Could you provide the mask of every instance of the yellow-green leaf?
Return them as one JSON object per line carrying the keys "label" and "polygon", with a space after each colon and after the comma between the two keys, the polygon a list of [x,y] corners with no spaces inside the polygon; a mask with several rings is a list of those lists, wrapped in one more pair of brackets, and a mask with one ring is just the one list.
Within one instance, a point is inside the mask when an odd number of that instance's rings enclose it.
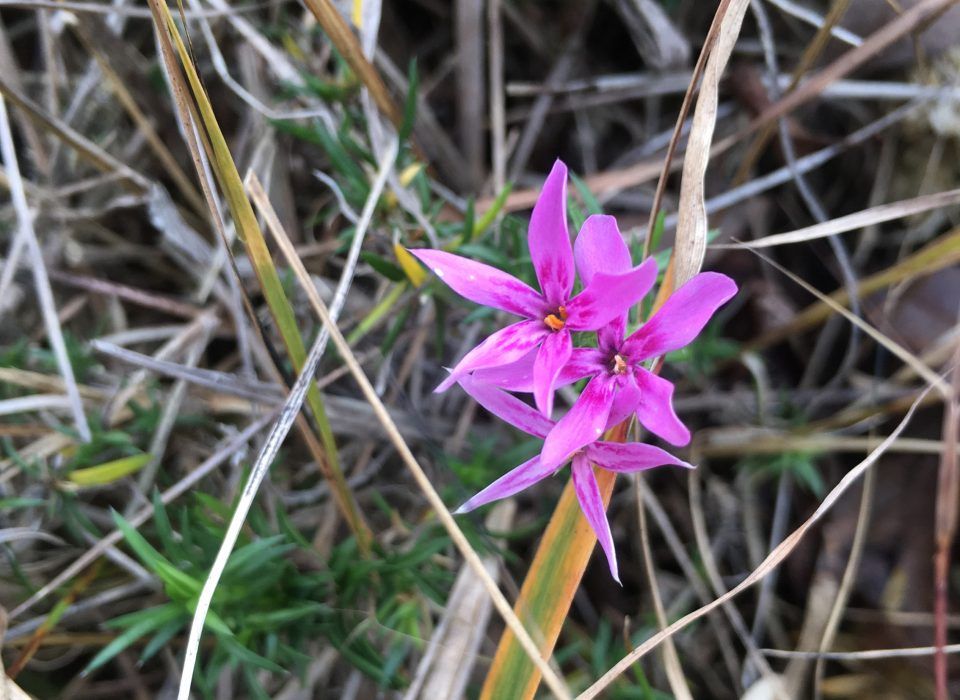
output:
{"label": "yellow-green leaf", "polygon": [[79,486],[91,486],[108,484],[116,481],[143,468],[152,459],[152,455],[143,453],[102,463],[95,466],[74,470],[66,477],[69,481]]}
{"label": "yellow-green leaf", "polygon": [[394,252],[399,265],[415,288],[421,286],[425,279],[426,275],[422,266],[400,243],[394,243]]}

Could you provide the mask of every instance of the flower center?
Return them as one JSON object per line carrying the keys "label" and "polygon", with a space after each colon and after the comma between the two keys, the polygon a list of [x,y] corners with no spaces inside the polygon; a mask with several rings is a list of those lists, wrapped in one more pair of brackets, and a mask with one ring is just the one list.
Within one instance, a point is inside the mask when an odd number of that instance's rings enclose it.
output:
{"label": "flower center", "polygon": [[545,324],[554,331],[559,331],[563,329],[568,316],[564,306],[559,306],[556,313],[552,313],[546,316],[543,320]]}
{"label": "flower center", "polygon": [[616,354],[612,361],[612,365],[611,370],[613,373],[618,375],[623,374],[627,371],[627,363],[625,359],[620,355]]}

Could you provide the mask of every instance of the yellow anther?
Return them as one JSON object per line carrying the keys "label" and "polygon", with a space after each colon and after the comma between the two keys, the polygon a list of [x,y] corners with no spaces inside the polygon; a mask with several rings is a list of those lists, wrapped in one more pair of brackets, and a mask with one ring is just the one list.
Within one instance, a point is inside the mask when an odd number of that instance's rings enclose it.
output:
{"label": "yellow anther", "polygon": [[545,324],[554,331],[558,331],[564,328],[567,317],[565,306],[559,306],[556,314],[549,314],[543,319]]}

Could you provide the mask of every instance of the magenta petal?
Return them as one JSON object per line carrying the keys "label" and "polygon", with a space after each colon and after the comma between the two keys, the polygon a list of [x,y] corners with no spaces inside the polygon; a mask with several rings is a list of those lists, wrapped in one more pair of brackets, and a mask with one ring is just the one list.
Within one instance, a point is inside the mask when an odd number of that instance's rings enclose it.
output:
{"label": "magenta petal", "polygon": [[575,272],[572,247],[570,243],[566,217],[566,191],[567,167],[557,159],[544,184],[531,215],[528,232],[528,244],[533,264],[544,297],[550,306],[557,307],[568,299],[573,287]]}
{"label": "magenta petal", "polygon": [[681,446],[688,444],[690,440],[690,433],[675,413],[672,402],[674,386],[671,382],[641,368],[637,368],[635,377],[640,393],[640,402],[637,408],[637,418],[647,430],[674,445]]}
{"label": "magenta petal", "polygon": [[572,330],[597,330],[624,314],[648,292],[656,279],[657,269],[655,260],[651,258],[641,265],[626,273],[614,275],[598,272],[580,294],[573,298],[566,306],[567,320],[566,325]]}
{"label": "magenta petal", "polygon": [[636,362],[681,348],[688,344],[700,333],[717,309],[736,294],[737,286],[728,276],[714,272],[705,272],[697,275],[672,294],[652,318],[623,342],[622,350]]}
{"label": "magenta petal", "polygon": [[690,464],[679,459],[662,449],[655,446],[643,443],[618,443],[599,441],[586,448],[585,454],[588,459],[603,469],[620,473],[628,473],[645,470],[654,467],[667,465],[694,468]]}
{"label": "magenta petal", "polygon": [[590,380],[577,400],[566,415],[559,421],[546,438],[540,456],[547,466],[558,466],[564,462],[575,452],[600,438],[606,426],[616,388],[616,381],[607,375],[599,375]]}
{"label": "magenta petal", "polygon": [[541,322],[528,320],[513,324],[494,333],[477,346],[468,352],[452,370],[450,376],[439,385],[435,391],[442,392],[454,384],[463,375],[471,371],[486,367],[492,367],[513,362],[520,359],[539,344],[550,331]]}
{"label": "magenta petal", "polygon": [[496,308],[521,316],[532,318],[542,318],[546,307],[540,294],[523,282],[509,274],[491,266],[443,251],[431,249],[410,249],[410,253],[418,258],[452,289],[460,295],[479,304]]}
{"label": "magenta petal", "polygon": [[[574,245],[574,254],[578,272],[584,285],[588,285],[597,273],[618,274],[629,272],[632,265],[630,253],[614,217],[603,215],[591,215],[583,224]],[[618,315],[610,322],[597,330],[599,347],[606,351],[614,351],[623,339],[627,318],[627,312]]]}
{"label": "magenta petal", "polygon": [[533,370],[534,398],[537,408],[548,418],[552,417],[553,408],[555,383],[560,372],[566,364],[572,354],[572,340],[569,331],[563,330],[549,334],[540,346]]}
{"label": "magenta petal", "polygon": [[476,375],[467,375],[460,378],[459,382],[462,387],[469,395],[489,412],[513,426],[535,437],[545,438],[554,426],[554,422],[545,417],[533,407],[506,392],[476,378]]}
{"label": "magenta petal", "polygon": [[533,371],[539,349],[533,349],[519,360],[509,364],[477,370],[471,375],[476,379],[485,383],[510,391],[533,393]]}
{"label": "magenta petal", "polygon": [[593,468],[588,460],[583,455],[579,455],[573,459],[572,474],[575,491],[583,513],[594,532],[600,545],[606,556],[612,578],[620,583],[613,540],[606,514],[606,509],[596,479]]}
{"label": "magenta petal", "polygon": [[[472,374],[476,379],[509,391],[528,393],[534,392],[534,380],[533,369],[537,360],[538,350],[534,350],[516,362],[506,365],[478,370]],[[570,358],[560,371],[554,383],[554,389],[566,386],[586,377],[605,371],[605,355],[595,348],[573,348]]]}
{"label": "magenta petal", "polygon": [[544,468],[538,456],[518,466],[475,495],[457,509],[455,513],[460,514],[468,512],[485,504],[511,496],[542,480],[555,472],[556,468],[548,469]]}
{"label": "magenta petal", "polygon": [[583,224],[574,244],[574,254],[577,270],[584,285],[589,284],[596,273],[618,274],[630,271],[632,264],[630,253],[619,229],[615,217],[607,215],[590,215]]}
{"label": "magenta petal", "polygon": [[632,375],[628,373],[621,381],[615,394],[606,426],[609,429],[621,423],[635,412],[641,401],[641,393]]}

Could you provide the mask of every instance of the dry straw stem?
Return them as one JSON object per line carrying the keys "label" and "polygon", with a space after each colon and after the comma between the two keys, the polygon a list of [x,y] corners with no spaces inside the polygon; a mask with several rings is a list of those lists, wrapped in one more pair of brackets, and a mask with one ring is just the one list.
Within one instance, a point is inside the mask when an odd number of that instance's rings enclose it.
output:
{"label": "dry straw stem", "polygon": [[[960,227],[957,227],[887,269],[866,277],[858,282],[857,292],[861,298],[892,285],[911,278],[927,275],[950,266],[960,261]],[[745,346],[743,351],[756,351],[816,325],[829,318],[834,308],[830,302],[843,306],[849,303],[849,297],[845,289],[840,289],[796,314],[791,321],[762,335]]]}
{"label": "dry straw stem", "polygon": [[710,603],[686,615],[649,639],[626,656],[576,699],[588,700],[597,696],[642,657],[658,646],[664,639],[673,635],[759,582],[775,569],[797,546],[803,538],[859,477],[875,463],[899,437],[911,420],[918,405],[929,391],[929,386],[915,401],[897,427],[862,461],[850,470],[828,494],[814,513],[767,555],[763,562],[738,585]]}
{"label": "dry straw stem", "polygon": [[0,150],[2,154],[18,224],[15,237],[24,239],[31,259],[38,301],[46,329],[47,338],[54,352],[59,371],[63,378],[75,425],[80,438],[87,443],[92,438],[71,363],[67,351],[42,251],[33,226],[33,215],[29,209],[19,167],[5,101],[0,95]]}
{"label": "dry straw stem", "polygon": [[[262,290],[293,365],[298,373],[304,365],[306,352],[293,309],[286,296],[251,205],[247,198],[233,159],[199,76],[167,6],[157,0],[150,0],[162,55],[205,196],[219,235],[228,252],[229,247],[211,187],[207,183],[201,154],[192,136],[192,125],[196,124],[214,172],[226,199],[238,233],[252,263]],[[307,429],[301,430],[308,446],[317,459],[324,477],[329,481],[336,501],[363,551],[367,550],[372,536],[346,483],[338,461],[336,442],[328,421],[321,394],[312,380],[307,389],[307,401],[322,442],[322,449],[317,447],[316,440]],[[259,328],[258,320],[247,297],[243,295],[244,303],[253,323]],[[174,57],[174,44],[186,76],[186,81]],[[240,279],[232,253],[230,257],[236,275]],[[195,102],[189,102],[187,81]],[[305,422],[298,419],[298,426]]]}
{"label": "dry straw stem", "polygon": [[649,256],[654,229],[673,160],[695,92],[706,65],[707,57],[711,55],[728,10],[730,0],[723,0],[718,8],[704,41],[704,45],[699,55],[688,84],[668,146],[653,199],[642,255],[644,259]]}
{"label": "dry straw stem", "polygon": [[274,231],[277,237],[277,242],[301,283],[337,350],[345,362],[386,433],[453,541],[486,590],[510,631],[516,636],[524,650],[539,671],[555,696],[562,699],[572,697],[563,682],[540,655],[539,649],[484,566],[481,559],[472,548],[407,445],[391,416],[363,371],[355,355],[339,330],[322,300],[316,292],[307,272],[282,228],[278,227]]}
{"label": "dry straw stem", "polygon": [[800,651],[772,649],[761,649],[761,653],[774,658],[831,660],[840,661],[861,661],[930,656],[936,654],[941,650],[946,654],[960,653],[960,643],[942,646],[913,647],[842,652]]}
{"label": "dry straw stem", "polygon": [[[873,505],[877,473],[871,470],[867,473],[861,492],[861,497],[855,529],[849,555],[836,597],[833,601],[818,649],[821,653],[828,651],[834,641],[848,603],[851,592],[856,581],[868,534]],[[816,661],[814,673],[814,688],[815,700],[822,698],[822,683],[825,672],[825,660],[821,658]]]}
{"label": "dry straw stem", "polygon": [[[700,434],[691,449],[708,458],[766,454],[775,455],[793,451],[819,453],[836,452],[861,453],[873,449],[881,442],[881,438],[866,436],[849,436],[824,434],[806,435],[778,435],[746,434],[741,428],[729,434]],[[913,438],[902,438],[888,450],[893,453],[939,455],[943,453],[944,443],[940,440]]]}
{"label": "dry straw stem", "polygon": [[[640,534],[640,542],[645,571],[658,627],[661,630],[667,627],[667,619],[660,592],[656,574],[656,569],[650,544],[649,530],[646,517],[646,507],[643,500],[643,474],[639,473],[634,476],[634,493],[638,511],[638,526]],[[687,684],[673,638],[666,638],[662,654],[662,658],[668,682],[676,700],[694,700]]]}
{"label": "dry straw stem", "polygon": [[752,251],[756,255],[825,304],[833,311],[841,315],[868,335],[894,355],[912,368],[927,384],[936,389],[943,398],[948,399],[952,396],[952,389],[942,378],[927,366],[911,352],[854,314],[837,302],[774,261],[758,252]]}
{"label": "dry straw stem", "polygon": [[[290,429],[299,415],[310,388],[315,388],[314,376],[327,343],[326,334],[320,332],[302,364],[302,368],[276,421],[253,465],[212,566],[198,599],[188,638],[178,695],[179,700],[188,700],[206,616],[219,582],[258,490]],[[376,204],[381,196],[396,155],[396,147],[389,149],[380,166],[380,171],[369,192],[360,221],[357,225],[354,242],[362,241],[371,221]],[[343,303],[347,284],[352,277],[353,272],[348,265],[338,291],[339,304]],[[355,245],[354,263],[360,247]],[[335,492],[336,483],[331,483],[331,490]]]}
{"label": "dry straw stem", "polygon": [[935,517],[935,535],[936,541],[934,590],[935,594],[935,639],[939,650],[934,659],[935,680],[938,700],[948,700],[948,672],[946,659],[942,649],[947,644],[947,619],[948,609],[950,553],[956,533],[958,516],[958,498],[960,494],[960,464],[958,460],[958,431],[960,427],[960,343],[957,343],[953,366],[953,395],[944,407],[944,420],[942,432],[943,448],[939,470]]}
{"label": "dry straw stem", "polygon": [[[828,13],[813,39],[806,47],[793,71],[786,93],[794,90],[805,72],[811,67],[822,52],[830,37],[832,28],[839,23],[850,4],[850,0],[834,0]],[[777,124],[767,123],[755,138],[742,161],[734,178],[735,183],[743,182],[773,135]]]}
{"label": "dry straw stem", "polygon": [[928,211],[950,206],[960,204],[960,188],[872,207],[864,210],[792,231],[763,237],[755,240],[732,244],[717,244],[710,248],[744,248],[759,249],[811,241],[911,216]]}
{"label": "dry straw stem", "polygon": [[381,112],[397,127],[401,124],[402,116],[398,108],[390,96],[385,85],[376,70],[364,55],[359,42],[331,0],[302,0],[308,9],[312,12],[337,49],[369,91]]}

